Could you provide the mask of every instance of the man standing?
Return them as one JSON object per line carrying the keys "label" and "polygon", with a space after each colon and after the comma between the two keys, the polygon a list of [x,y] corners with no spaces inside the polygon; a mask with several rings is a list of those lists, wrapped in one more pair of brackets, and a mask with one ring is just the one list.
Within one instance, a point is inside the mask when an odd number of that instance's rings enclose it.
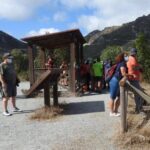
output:
{"label": "man standing", "polygon": [[92,69],[93,69],[94,77],[94,87],[96,82],[96,85],[95,90],[99,92],[100,93],[101,93],[102,85],[103,70],[103,65],[100,60],[100,58],[97,58],[97,62],[93,64]]}
{"label": "man standing", "polygon": [[3,105],[3,115],[8,116],[12,115],[8,112],[7,107],[8,103],[8,99],[10,99],[12,104],[12,108],[13,110],[11,111],[16,112],[21,111],[20,109],[16,107],[16,85],[18,84],[17,81],[17,76],[12,63],[12,55],[11,57],[10,53],[5,53],[3,56],[3,61],[0,65],[0,76],[1,86],[1,90]]}
{"label": "man standing", "polygon": [[[127,62],[128,74],[128,78],[131,84],[136,87],[136,88],[141,90],[140,84],[139,83],[141,72],[141,68],[139,64],[138,65],[137,56],[137,50],[134,48],[133,47],[130,51],[130,55]],[[138,113],[141,111],[142,107],[142,99],[136,94],[134,94],[135,103],[136,105],[135,112]]]}

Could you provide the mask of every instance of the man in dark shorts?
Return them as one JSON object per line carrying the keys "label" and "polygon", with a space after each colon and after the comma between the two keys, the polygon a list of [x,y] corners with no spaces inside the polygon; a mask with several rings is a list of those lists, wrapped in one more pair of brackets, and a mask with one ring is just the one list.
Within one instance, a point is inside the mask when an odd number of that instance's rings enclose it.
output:
{"label": "man in dark shorts", "polygon": [[0,65],[0,74],[1,88],[1,92],[3,103],[3,115],[8,116],[12,115],[8,112],[7,108],[8,100],[9,99],[10,99],[12,104],[12,111],[15,112],[21,111],[20,109],[16,107],[16,86],[18,81],[17,80],[17,76],[12,63],[12,55],[11,57],[10,53],[5,53],[3,56],[3,61]]}

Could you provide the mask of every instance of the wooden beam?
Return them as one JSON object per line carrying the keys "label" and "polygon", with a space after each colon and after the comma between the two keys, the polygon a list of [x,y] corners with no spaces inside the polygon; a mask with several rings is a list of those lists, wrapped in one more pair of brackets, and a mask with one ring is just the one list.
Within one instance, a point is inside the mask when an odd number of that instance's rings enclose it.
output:
{"label": "wooden beam", "polygon": [[83,58],[83,44],[80,43],[80,63],[82,59],[83,61],[84,56]]}
{"label": "wooden beam", "polygon": [[121,130],[123,133],[127,131],[127,104],[125,94],[125,87],[121,86],[120,86],[120,94],[121,108]]}
{"label": "wooden beam", "polygon": [[75,43],[71,43],[70,46],[70,85],[71,93],[72,91],[75,95],[75,65],[76,61],[75,63],[75,58],[76,44]]}
{"label": "wooden beam", "polygon": [[47,82],[45,82],[44,87],[44,103],[45,107],[50,107],[50,84],[49,79],[48,77]]}
{"label": "wooden beam", "polygon": [[34,61],[33,50],[33,46],[32,45],[28,45],[28,52],[29,66],[29,74],[30,86],[32,86],[32,85],[35,81],[34,68]]}
{"label": "wooden beam", "polygon": [[45,65],[46,61],[46,57],[45,50],[44,48],[39,49],[41,50],[40,55],[41,60],[40,58],[41,62],[41,66],[42,68],[46,68]]}
{"label": "wooden beam", "polygon": [[57,80],[56,80],[53,86],[53,98],[54,106],[58,106],[58,89]]}

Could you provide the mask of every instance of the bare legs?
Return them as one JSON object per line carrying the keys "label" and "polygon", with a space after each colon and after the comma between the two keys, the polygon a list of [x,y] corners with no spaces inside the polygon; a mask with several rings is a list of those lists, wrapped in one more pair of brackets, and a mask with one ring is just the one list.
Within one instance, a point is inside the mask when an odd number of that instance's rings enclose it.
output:
{"label": "bare legs", "polygon": [[114,102],[114,112],[117,113],[118,113],[118,109],[120,105],[120,99],[121,98],[117,97]]}
{"label": "bare legs", "polygon": [[6,112],[7,110],[8,98],[3,98],[3,111]]}
{"label": "bare legs", "polygon": [[14,97],[10,97],[11,102],[12,106],[12,108],[16,108],[16,98]]}
{"label": "bare legs", "polygon": [[110,99],[109,103],[110,113],[113,114],[113,113],[116,114],[118,113],[118,109],[120,105],[120,100],[118,96],[115,100],[111,99]]}
{"label": "bare legs", "polygon": [[6,112],[7,111],[8,99],[10,99],[11,100],[12,108],[16,108],[16,101],[15,97],[11,97],[9,98],[3,97],[3,111]]}

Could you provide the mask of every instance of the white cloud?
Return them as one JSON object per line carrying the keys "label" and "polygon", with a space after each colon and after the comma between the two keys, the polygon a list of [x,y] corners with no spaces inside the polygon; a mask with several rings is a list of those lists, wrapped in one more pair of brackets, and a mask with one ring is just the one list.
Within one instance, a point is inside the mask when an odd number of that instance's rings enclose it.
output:
{"label": "white cloud", "polygon": [[150,1],[148,0],[121,0],[123,1],[117,0],[91,0],[93,1],[86,0],[71,0],[73,1],[67,0],[60,0],[64,6],[68,8],[68,7],[75,10],[78,9],[84,8],[88,8],[92,13],[88,15],[89,14],[83,14],[80,16],[78,18],[76,22],[71,23],[71,25],[73,25],[79,28],[83,28],[86,32],[89,32],[95,29],[100,29],[101,31],[104,27],[116,25],[120,25],[123,23],[129,22],[134,20],[138,17],[144,15],[146,15],[150,13]]}
{"label": "white cloud", "polygon": [[89,2],[89,0],[58,0],[60,3],[68,8],[72,8],[70,9],[75,8],[82,8],[86,6]]}
{"label": "white cloud", "polygon": [[49,0],[0,0],[0,7],[1,5],[0,14],[0,18],[2,18],[12,20],[22,20],[26,19],[34,14],[35,10],[41,6],[42,6],[47,3],[51,1]]}
{"label": "white cloud", "polygon": [[67,16],[65,12],[58,11],[60,12],[55,13],[53,17],[54,21],[58,22],[62,22],[62,21],[66,20]]}
{"label": "white cloud", "polygon": [[49,33],[52,33],[59,32],[59,29],[53,28],[42,28],[37,31],[35,30],[31,30],[27,35],[27,36],[31,36],[42,35]]}

